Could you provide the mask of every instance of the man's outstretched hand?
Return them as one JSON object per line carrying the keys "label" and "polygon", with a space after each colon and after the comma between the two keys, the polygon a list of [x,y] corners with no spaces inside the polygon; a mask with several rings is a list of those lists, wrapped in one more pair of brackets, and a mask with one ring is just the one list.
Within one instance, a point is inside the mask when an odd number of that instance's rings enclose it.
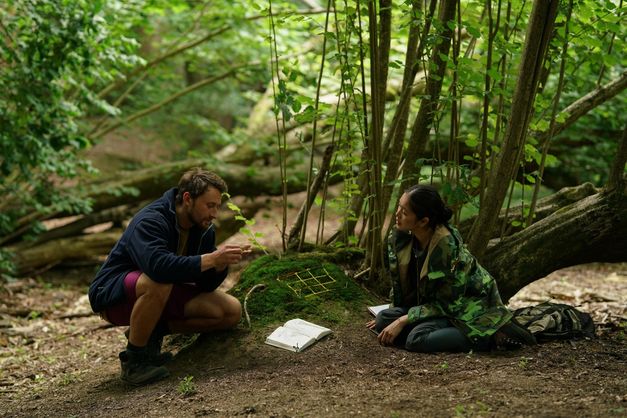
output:
{"label": "man's outstretched hand", "polygon": [[211,268],[214,268],[219,271],[224,270],[229,265],[239,263],[244,255],[248,254],[252,251],[250,245],[225,245],[218,248],[214,252],[201,255],[201,270],[204,271]]}

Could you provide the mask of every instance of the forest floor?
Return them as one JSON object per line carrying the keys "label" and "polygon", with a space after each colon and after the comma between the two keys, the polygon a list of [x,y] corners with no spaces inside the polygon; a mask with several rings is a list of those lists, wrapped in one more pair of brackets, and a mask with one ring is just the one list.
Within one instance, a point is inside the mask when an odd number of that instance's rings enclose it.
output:
{"label": "forest floor", "polygon": [[509,304],[513,308],[537,303],[549,299],[573,304],[592,314],[597,325],[598,339],[547,343],[510,352],[446,354],[419,354],[378,346],[374,335],[363,327],[369,316],[365,308],[359,312],[346,312],[346,325],[332,326],[333,333],[302,353],[292,353],[262,343],[272,328],[248,329],[242,324],[235,331],[191,337],[167,337],[165,347],[177,353],[168,367],[172,376],[145,387],[133,388],[120,381],[117,354],[125,345],[123,328],[106,327],[103,321],[91,313],[85,294],[94,269],[78,268],[48,272],[41,279],[24,279],[10,283],[0,294],[0,417],[94,416],[161,417],[234,416],[342,416],[356,415],[381,417],[450,416],[510,416],[590,417],[627,416],[627,264],[591,264],[560,270],[522,290]]}

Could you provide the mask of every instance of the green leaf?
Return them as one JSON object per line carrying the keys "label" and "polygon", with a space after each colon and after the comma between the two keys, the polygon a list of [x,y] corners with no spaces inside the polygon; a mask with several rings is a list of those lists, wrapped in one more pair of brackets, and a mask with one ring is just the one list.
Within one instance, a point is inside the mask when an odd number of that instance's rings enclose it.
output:
{"label": "green leaf", "polygon": [[464,142],[469,148],[473,148],[479,145],[479,142],[476,134],[469,133],[466,138]]}
{"label": "green leaf", "polygon": [[432,280],[440,278],[445,277],[445,273],[441,271],[436,271],[428,273],[428,278]]}
{"label": "green leaf", "polygon": [[466,25],[466,28],[468,32],[472,37],[477,38],[477,39],[481,37],[481,33],[479,29],[479,28],[470,25]]}

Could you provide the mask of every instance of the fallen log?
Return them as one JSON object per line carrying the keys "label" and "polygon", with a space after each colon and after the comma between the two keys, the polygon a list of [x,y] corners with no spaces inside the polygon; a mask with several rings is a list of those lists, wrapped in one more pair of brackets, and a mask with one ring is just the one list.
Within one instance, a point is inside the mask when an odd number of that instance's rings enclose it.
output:
{"label": "fallen log", "polygon": [[90,234],[78,237],[63,238],[50,241],[34,247],[22,250],[16,250],[13,254],[13,260],[15,267],[14,273],[18,278],[35,271],[41,272],[60,264],[65,261],[92,259],[98,255],[107,255],[121,234],[121,230],[116,230],[95,234]]}
{"label": "fallen log", "polygon": [[[35,272],[40,273],[61,264],[70,262],[90,260],[97,264],[101,261],[102,257],[107,255],[121,234],[123,229],[115,227],[99,233],[81,234],[83,229],[78,230],[79,234],[61,237],[61,234],[52,230],[48,236],[52,236],[56,238],[26,245],[21,243],[15,246],[5,248],[14,254],[15,275],[21,277]],[[244,225],[244,221],[236,220],[230,211],[222,211],[216,222],[216,240],[218,244],[237,232]],[[252,218],[262,208],[266,206],[266,202],[262,200],[248,202],[239,204],[243,217]],[[78,220],[71,228],[59,227],[62,232],[75,231],[80,227],[84,227],[85,223]],[[117,217],[120,212],[112,211],[105,212]],[[90,218],[108,222],[102,217],[94,217]],[[134,213],[127,212],[128,216],[123,220],[128,220]]]}
{"label": "fallen log", "polygon": [[602,192],[587,197],[560,209],[551,215],[523,230],[494,243],[487,250],[481,261],[484,266],[497,280],[503,301],[508,300],[525,286],[559,269],[570,266],[592,262],[627,262],[627,195],[624,191]]}
{"label": "fallen log", "polygon": [[[282,194],[280,172],[278,167],[260,167],[229,164],[203,159],[191,159],[160,165],[145,169],[120,174],[114,179],[97,185],[90,189],[87,196],[93,201],[92,206],[94,211],[145,200],[151,200],[157,198],[167,189],[175,186],[183,173],[193,167],[204,167],[223,177],[228,186],[231,196],[241,195],[252,198],[263,195],[278,196]],[[305,171],[292,170],[288,183],[288,193],[299,192],[307,189]],[[124,192],[134,189],[134,193]]]}
{"label": "fallen log", "polygon": [[[168,188],[176,186],[182,174],[190,168],[200,166],[216,172],[226,181],[231,196],[244,196],[251,198],[262,196],[282,196],[281,176],[279,167],[262,167],[227,164],[205,159],[189,159],[133,171],[117,173],[115,177],[107,180],[99,178],[75,188],[78,194],[91,201],[92,213],[125,205],[134,206],[146,201],[151,201],[162,195]],[[72,213],[60,211],[46,214],[33,212],[29,213],[16,222],[15,232],[0,238],[0,245],[10,245],[19,242],[23,234],[30,232],[30,226],[34,222],[76,215]],[[288,194],[306,190],[307,186],[306,170],[291,169],[287,184]],[[331,183],[342,181],[339,176],[331,177]]]}
{"label": "fallen log", "polygon": [[[562,208],[595,194],[600,190],[590,183],[585,183],[580,185],[572,187],[566,187],[561,189],[555,193],[538,200],[535,211],[534,222],[538,222]],[[516,227],[512,225],[512,221],[518,221],[521,225],[525,220],[521,213],[521,206],[518,205],[511,208],[507,212],[507,224],[503,235],[508,236],[520,231],[524,228],[520,226]],[[502,209],[499,215],[499,219],[495,227],[490,236],[492,238],[499,238],[501,233],[501,226],[506,220],[506,210]],[[458,228],[463,236],[467,236],[476,217],[470,217],[460,222]]]}

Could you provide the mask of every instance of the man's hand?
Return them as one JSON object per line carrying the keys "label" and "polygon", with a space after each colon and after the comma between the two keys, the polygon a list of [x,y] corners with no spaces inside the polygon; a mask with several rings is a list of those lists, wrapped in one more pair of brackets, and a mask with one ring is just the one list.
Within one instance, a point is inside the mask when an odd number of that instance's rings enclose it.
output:
{"label": "man's hand", "polygon": [[204,271],[213,268],[219,271],[224,270],[229,265],[238,263],[242,260],[242,256],[251,252],[251,248],[250,245],[238,246],[240,245],[226,245],[216,249],[214,252],[201,255],[201,271]]}

